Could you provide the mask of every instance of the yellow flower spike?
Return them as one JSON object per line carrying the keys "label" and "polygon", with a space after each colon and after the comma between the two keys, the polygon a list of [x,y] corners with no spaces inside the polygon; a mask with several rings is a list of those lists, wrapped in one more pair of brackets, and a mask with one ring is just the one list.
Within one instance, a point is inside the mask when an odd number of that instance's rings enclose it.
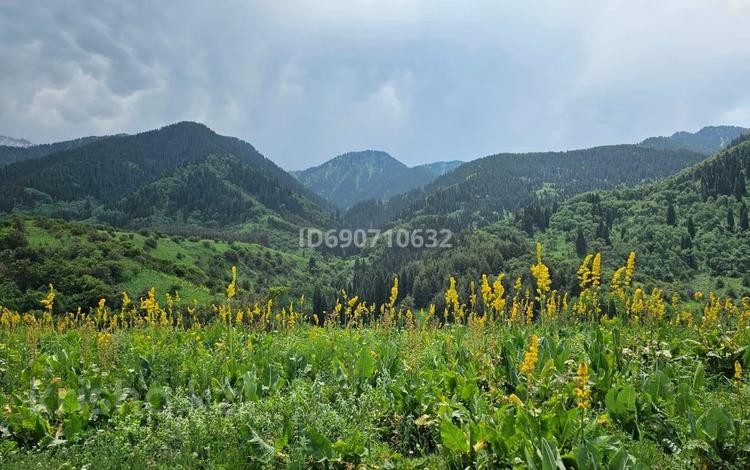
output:
{"label": "yellow flower spike", "polygon": [[232,279],[230,283],[227,288],[227,298],[231,300],[235,295],[236,293],[237,270],[236,266],[232,266],[231,270],[232,274]]}
{"label": "yellow flower spike", "polygon": [[733,377],[736,382],[738,382],[742,380],[742,373],[743,371],[742,366],[739,361],[735,361],[734,366],[734,375]]}
{"label": "yellow flower spike", "polygon": [[589,400],[590,396],[590,390],[588,385],[589,377],[588,367],[586,363],[582,361],[577,368],[576,379],[577,386],[574,391],[575,395],[576,395],[577,407],[581,409],[586,409],[591,407],[591,404]]}
{"label": "yellow flower spike", "polygon": [[529,347],[527,351],[524,356],[524,359],[520,367],[520,371],[528,377],[532,375],[536,367],[538,359],[538,351],[539,339],[537,335],[531,335]]}
{"label": "yellow flower spike", "polygon": [[636,255],[634,252],[630,252],[626,265],[625,275],[624,282],[624,287],[630,287],[635,267],[635,261]]}

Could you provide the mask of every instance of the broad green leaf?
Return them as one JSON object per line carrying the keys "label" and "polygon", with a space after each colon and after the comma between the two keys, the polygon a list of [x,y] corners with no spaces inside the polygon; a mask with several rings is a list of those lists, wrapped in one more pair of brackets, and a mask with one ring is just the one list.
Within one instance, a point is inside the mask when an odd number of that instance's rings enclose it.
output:
{"label": "broad green leaf", "polygon": [[542,438],[541,452],[542,470],[565,470],[565,467],[562,461],[562,459],[556,446],[550,443],[544,438]]}
{"label": "broad green leaf", "polygon": [[443,420],[441,423],[440,428],[441,439],[445,447],[454,452],[463,453],[468,453],[470,448],[468,439],[462,430],[451,422],[447,420]]}

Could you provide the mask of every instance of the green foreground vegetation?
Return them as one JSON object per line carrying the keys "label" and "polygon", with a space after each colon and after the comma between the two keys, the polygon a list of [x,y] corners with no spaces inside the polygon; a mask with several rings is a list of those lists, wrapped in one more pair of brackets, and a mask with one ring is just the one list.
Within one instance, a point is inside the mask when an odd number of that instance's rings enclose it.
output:
{"label": "green foreground vegetation", "polygon": [[461,300],[453,278],[445,293],[446,309],[415,312],[397,307],[398,279],[394,280],[389,303],[379,309],[345,293],[325,319],[307,309],[303,300],[278,308],[272,304],[247,306],[237,303],[236,269],[213,318],[204,318],[171,296],[161,305],[153,289],[137,303],[124,294],[121,309],[109,309],[104,298],[92,311],[53,316],[56,294],[52,288],[42,300],[43,312],[21,314],[4,308],[0,314],[0,460],[5,468],[352,468],[356,467],[417,468],[745,468],[750,464],[750,389],[744,371],[750,359],[750,297],[736,301],[711,294],[665,303],[658,288],[648,295],[632,281],[635,256],[615,272],[608,288],[601,283],[601,255],[586,257],[579,270],[580,292],[576,300],[550,289],[549,269],[543,264],[540,244],[536,264],[531,267],[537,295],[524,291],[519,279],[507,296],[501,278],[483,277],[479,296]]}

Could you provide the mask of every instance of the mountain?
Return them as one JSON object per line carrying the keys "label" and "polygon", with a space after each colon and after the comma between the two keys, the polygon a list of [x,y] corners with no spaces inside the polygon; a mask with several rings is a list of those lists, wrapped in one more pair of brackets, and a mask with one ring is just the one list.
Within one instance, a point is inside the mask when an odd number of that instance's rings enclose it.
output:
{"label": "mountain", "polygon": [[685,132],[678,132],[668,137],[662,136],[649,138],[643,141],[641,145],[657,149],[667,149],[671,150],[682,149],[690,150],[708,155],[712,154],[726,147],[726,145],[746,131],[747,129],[735,126],[707,126],[695,133]]}
{"label": "mountain", "polygon": [[592,190],[634,185],[662,178],[705,159],[705,155],[687,150],[665,150],[637,145],[612,145],[572,151],[517,154],[498,154],[465,163],[428,184],[423,188],[393,198],[384,204],[362,203],[348,213],[345,218],[349,226],[375,226],[402,221],[415,225],[448,228],[457,231],[466,227],[487,225],[536,202],[560,201],[575,194]]}
{"label": "mountain", "polygon": [[441,170],[440,166],[422,166],[410,168],[384,151],[366,150],[365,151],[351,152],[338,156],[318,166],[292,173],[301,183],[338,207],[346,210],[359,202],[372,199],[385,200],[392,196],[421,186],[433,180]]}
{"label": "mountain", "polygon": [[469,279],[480,279],[482,273],[506,273],[510,283],[520,276],[526,288],[533,288],[528,266],[534,263],[534,243],[541,241],[545,251],[545,262],[550,268],[553,289],[575,290],[578,282],[576,273],[581,259],[588,253],[601,252],[605,277],[609,278],[614,270],[623,265],[631,251],[636,253],[636,283],[648,292],[654,287],[663,288],[668,299],[672,294],[684,297],[693,291],[712,292],[733,297],[750,296],[750,225],[748,221],[750,174],[750,134],[736,139],[717,155],[661,180],[633,187],[590,192],[574,196],[530,217],[535,223],[527,224],[525,208],[512,216],[479,229],[455,232],[450,249],[415,250],[395,249],[376,251],[356,264],[351,293],[359,295],[375,295],[392,275],[398,275],[400,292],[418,307],[433,302],[440,303],[446,278],[453,276],[459,279],[460,298],[469,298]]}
{"label": "mountain", "polygon": [[444,161],[429,163],[421,165],[416,166],[415,168],[421,168],[425,169],[435,176],[435,177],[443,175],[453,170],[465,162],[457,160],[451,161]]}
{"label": "mountain", "polygon": [[0,135],[0,146],[19,147],[23,148],[32,146],[33,144],[29,141],[25,139],[21,138],[17,138]]}
{"label": "mountain", "polygon": [[644,282],[669,284],[700,289],[750,291],[750,227],[748,223],[748,207],[750,203],[746,189],[750,183],[750,134],[738,138],[724,150],[708,160],[662,181],[634,188],[580,195],[563,204],[550,219],[547,237],[565,237],[568,252],[573,248],[572,239],[578,229],[582,230],[589,251],[604,251],[610,260],[621,262],[628,252],[635,251],[639,256],[639,268]]}
{"label": "mountain", "polygon": [[20,161],[40,158],[61,151],[75,149],[93,142],[104,137],[90,136],[72,140],[49,144],[31,145],[25,147],[17,146],[8,146],[0,144],[0,167]]}
{"label": "mountain", "polygon": [[260,238],[283,234],[287,243],[295,239],[298,226],[322,226],[333,219],[323,200],[302,186],[297,180],[260,154],[252,145],[232,137],[220,136],[201,123],[183,122],[139,134],[104,137],[70,149],[51,153],[36,159],[20,161],[0,168],[0,179],[8,184],[0,199],[0,212],[24,212],[68,219],[108,223],[118,227],[133,228],[151,227],[170,231],[195,229],[253,235]]}

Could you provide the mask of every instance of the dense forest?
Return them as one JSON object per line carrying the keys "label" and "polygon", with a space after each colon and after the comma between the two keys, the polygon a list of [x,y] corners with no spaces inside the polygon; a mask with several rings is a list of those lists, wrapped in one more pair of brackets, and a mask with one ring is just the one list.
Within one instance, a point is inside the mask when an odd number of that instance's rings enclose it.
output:
{"label": "dense forest", "polygon": [[333,222],[333,217],[324,201],[255,150],[251,145],[237,139],[218,135],[203,125],[185,122],[131,136],[126,135],[103,138],[70,149],[15,163],[0,169],[0,178],[8,183],[0,200],[0,213],[23,212],[65,219],[107,223],[118,227],[141,228],[180,229],[183,233],[193,227],[197,233],[207,227],[221,233],[233,225],[235,232],[263,232],[267,238],[276,239],[275,232],[284,232],[287,239],[295,238],[297,226],[325,226]]}
{"label": "dense forest", "polygon": [[381,226],[396,222],[427,227],[445,227],[457,231],[468,227],[488,225],[536,202],[551,204],[581,192],[634,185],[665,177],[705,159],[705,155],[685,150],[658,150],[635,145],[618,145],[571,151],[522,154],[498,154],[469,162],[438,178],[423,188],[391,199],[385,203],[367,201],[354,206],[344,218],[346,224],[354,227]]}
{"label": "dense forest", "polygon": [[0,145],[0,167],[20,161],[36,159],[58,152],[75,149],[101,139],[102,137],[91,136],[77,139],[49,144],[34,145],[27,147],[5,146]]}
{"label": "dense forest", "polygon": [[465,297],[470,294],[472,281],[478,285],[480,273],[506,272],[509,284],[519,276],[527,287],[531,284],[527,266],[531,263],[534,243],[541,240],[547,248],[553,287],[577,292],[577,259],[589,253],[602,252],[606,260],[605,269],[613,269],[623,263],[631,251],[638,253],[640,279],[649,287],[658,286],[683,295],[693,290],[712,290],[732,296],[750,294],[750,236],[747,189],[750,160],[750,135],[735,140],[726,150],[705,162],[661,181],[635,187],[585,193],[545,208],[536,203],[516,211],[511,217],[477,230],[463,230],[450,250],[422,250],[381,247],[355,263],[352,291],[374,296],[385,288],[378,283],[396,272],[400,280],[400,298],[410,305],[419,307],[432,303],[443,305],[440,290],[446,278],[453,276],[460,280],[458,288]]}

